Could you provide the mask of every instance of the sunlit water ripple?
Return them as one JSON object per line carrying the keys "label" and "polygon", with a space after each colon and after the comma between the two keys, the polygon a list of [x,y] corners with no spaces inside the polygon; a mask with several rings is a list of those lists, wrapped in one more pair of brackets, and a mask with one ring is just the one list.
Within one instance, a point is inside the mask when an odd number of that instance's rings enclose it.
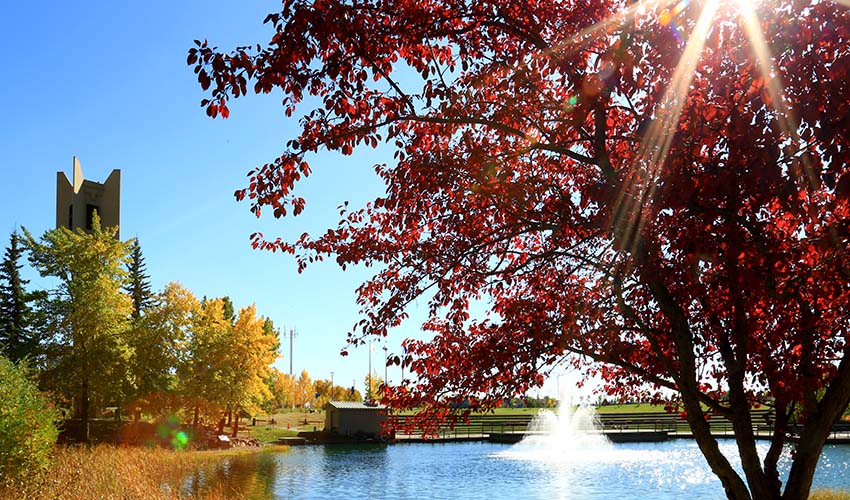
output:
{"label": "sunlit water ripple", "polygon": [[[664,443],[627,443],[564,453],[557,459],[549,452],[544,458],[531,449],[487,443],[418,444],[383,446],[312,446],[294,447],[287,452],[235,457],[222,466],[191,478],[185,484],[187,492],[201,492],[211,487],[256,500],[287,499],[313,499],[485,500],[516,499],[564,500],[631,499],[662,500],[678,499],[719,500],[724,496],[719,481],[711,474],[695,443],[690,440],[672,440]],[[850,445],[827,445],[816,475],[815,486],[850,489]],[[724,441],[721,446],[728,457],[734,457],[734,441]]]}

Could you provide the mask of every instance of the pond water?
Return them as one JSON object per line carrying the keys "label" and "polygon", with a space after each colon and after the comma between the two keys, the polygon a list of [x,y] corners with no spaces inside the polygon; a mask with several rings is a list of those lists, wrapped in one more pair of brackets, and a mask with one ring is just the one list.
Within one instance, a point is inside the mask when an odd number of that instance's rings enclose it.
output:
{"label": "pond water", "polygon": [[[227,459],[216,467],[198,472],[184,482],[186,492],[198,494],[212,487],[227,495],[254,500],[288,499],[305,500],[321,499],[478,500],[522,499],[559,500],[631,499],[666,500],[673,499],[712,500],[725,498],[719,481],[712,475],[693,440],[681,439],[659,443],[597,444],[570,449],[560,453],[541,443],[510,445],[476,442],[437,444],[402,444],[383,446],[303,446],[276,453],[261,453]],[[815,487],[850,489],[850,445],[826,445],[815,479]],[[724,453],[731,459],[736,455],[734,441],[721,442]]]}

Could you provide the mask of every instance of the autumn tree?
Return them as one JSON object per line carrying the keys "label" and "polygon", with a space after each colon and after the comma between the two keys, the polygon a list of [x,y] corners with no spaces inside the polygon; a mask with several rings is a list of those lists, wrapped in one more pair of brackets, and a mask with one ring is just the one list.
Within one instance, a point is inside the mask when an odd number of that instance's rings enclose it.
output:
{"label": "autumn tree", "polygon": [[[384,142],[395,151],[393,163],[374,166],[387,192],[363,208],[341,206],[341,224],[291,241],[254,234],[254,247],[296,254],[300,270],[312,261],[334,255],[339,265],[373,264],[378,272],[358,289],[363,319],[351,333],[351,343],[362,343],[367,335],[383,336],[406,317],[405,306],[420,296],[429,303],[431,340],[406,342],[407,352],[396,358],[418,378],[416,385],[400,384],[388,400],[396,408],[423,407],[424,417],[446,415],[451,405],[474,397],[483,409],[541,384],[546,373],[561,362],[577,363],[606,381],[609,393],[622,397],[673,401],[685,415],[698,445],[729,499],[806,499],[826,436],[850,399],[850,165],[849,85],[850,15],[846,6],[821,0],[729,1],[510,1],[287,0],[265,19],[275,32],[268,44],[223,52],[200,40],[187,56],[208,96],[201,103],[209,116],[229,116],[228,100],[249,93],[283,92],[284,114],[301,113],[300,130],[277,159],[250,171],[248,186],[236,192],[258,217],[266,208],[276,217],[302,213],[306,203],[295,191],[296,182],[311,173],[312,155],[322,149],[345,154]],[[722,455],[706,421],[712,414],[728,419],[734,428],[742,474]],[[768,407],[773,426],[766,457],[758,457],[751,409],[755,403]],[[800,427],[784,489],[777,466],[797,413]],[[471,313],[471,304],[487,304],[486,317]]]}
{"label": "autumn tree", "polygon": [[275,361],[278,353],[273,349],[279,343],[276,335],[268,335],[264,327],[265,319],[256,315],[256,306],[253,305],[240,309],[233,325],[230,336],[222,345],[223,351],[219,357],[223,362],[220,367],[225,385],[222,401],[234,414],[233,429],[233,437],[237,434],[240,412],[257,413],[263,400],[270,396],[265,380],[269,373],[271,363]]}
{"label": "autumn tree", "polygon": [[282,372],[276,368],[271,368],[267,377],[266,382],[273,399],[273,409],[294,406],[294,391],[295,385],[292,377],[287,373]]}
{"label": "autumn tree", "polygon": [[379,376],[377,371],[373,370],[371,374],[367,374],[364,378],[365,393],[364,397],[367,401],[372,400],[381,401],[383,397],[382,387],[384,383],[383,379]]}
{"label": "autumn tree", "polygon": [[217,416],[224,407],[223,403],[227,389],[224,377],[224,355],[232,327],[224,315],[224,305],[221,298],[200,302],[192,310],[191,334],[187,338],[176,372],[178,377],[178,392],[184,398],[184,403],[193,413],[193,425],[198,425],[201,415]]}
{"label": "autumn tree", "polygon": [[116,239],[117,227],[101,228],[99,217],[95,214],[90,234],[80,229],[73,231],[63,228],[47,231],[38,241],[24,229],[24,238],[30,253],[30,261],[42,276],[56,277],[60,282],[50,294],[49,307],[51,320],[48,324],[49,343],[46,373],[50,386],[74,401],[74,414],[81,422],[81,438],[87,442],[92,403],[103,405],[121,400],[131,353],[127,340],[132,303],[129,297],[121,291],[127,280],[126,266],[130,244]]}
{"label": "autumn tree", "polygon": [[324,379],[318,379],[313,382],[314,406],[316,408],[322,408],[327,402],[331,400],[332,390],[330,380]]}
{"label": "autumn tree", "polygon": [[142,310],[142,314],[134,319],[128,341],[132,349],[130,368],[133,387],[128,396],[129,405],[134,409],[137,419],[142,411],[155,414],[163,410],[165,406],[173,404],[172,400],[178,393],[177,370],[181,362],[188,363],[187,354],[194,353],[185,348],[193,330],[194,321],[199,314],[200,304],[193,294],[178,283],[170,282],[161,293],[151,295],[148,305]]}
{"label": "autumn tree", "polygon": [[294,382],[294,392],[293,403],[295,407],[303,408],[314,399],[313,383],[307,370],[302,370],[301,374]]}
{"label": "autumn tree", "polygon": [[264,327],[265,319],[256,315],[256,309],[253,305],[240,310],[232,323],[230,317],[226,312],[226,301],[222,299],[212,299],[196,305],[189,305],[192,314],[190,332],[184,335],[184,348],[176,370],[179,382],[179,391],[194,414],[192,424],[197,425],[201,413],[212,415],[225,411],[233,425],[234,435],[237,429],[240,412],[256,413],[271,395],[268,385],[271,364],[276,358],[277,337],[266,334]]}
{"label": "autumn tree", "polygon": [[27,292],[26,287],[30,282],[21,276],[21,270],[23,266],[20,261],[24,251],[20,236],[15,230],[10,236],[10,240],[0,267],[0,353],[13,362],[17,362],[25,357],[34,357],[39,343],[39,315],[35,304],[38,299],[43,297],[43,292]]}
{"label": "autumn tree", "polygon": [[353,386],[349,388],[343,388],[345,392],[342,394],[344,395],[337,400],[343,401],[362,402],[364,399],[363,395]]}

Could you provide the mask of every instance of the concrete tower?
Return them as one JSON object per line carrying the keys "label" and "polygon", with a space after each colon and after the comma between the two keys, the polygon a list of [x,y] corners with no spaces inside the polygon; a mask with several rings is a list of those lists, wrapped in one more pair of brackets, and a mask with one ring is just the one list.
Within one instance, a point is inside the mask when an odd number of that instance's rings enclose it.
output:
{"label": "concrete tower", "polygon": [[114,169],[103,184],[84,179],[78,157],[73,157],[73,182],[69,181],[64,172],[57,172],[56,207],[56,227],[65,227],[71,229],[81,228],[87,230],[91,229],[93,213],[97,211],[103,227],[120,226],[120,170]]}

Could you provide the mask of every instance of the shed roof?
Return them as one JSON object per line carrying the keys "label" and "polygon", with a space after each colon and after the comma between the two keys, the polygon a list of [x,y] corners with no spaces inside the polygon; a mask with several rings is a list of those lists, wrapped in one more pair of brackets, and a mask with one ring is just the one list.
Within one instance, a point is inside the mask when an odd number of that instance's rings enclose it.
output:
{"label": "shed roof", "polygon": [[330,401],[324,406],[326,407],[330,406],[337,409],[354,410],[385,410],[388,408],[386,406],[378,404],[371,405],[360,402],[338,401]]}

